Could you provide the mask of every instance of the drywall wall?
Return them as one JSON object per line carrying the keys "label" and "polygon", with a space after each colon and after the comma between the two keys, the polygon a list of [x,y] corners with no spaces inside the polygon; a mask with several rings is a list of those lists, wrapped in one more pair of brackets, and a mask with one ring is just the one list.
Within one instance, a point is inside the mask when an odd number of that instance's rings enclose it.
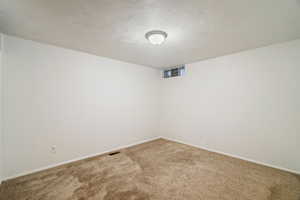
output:
{"label": "drywall wall", "polygon": [[3,152],[4,148],[3,143],[3,134],[2,127],[3,129],[2,116],[2,48],[3,50],[2,43],[3,45],[2,39],[2,35],[0,32],[0,185],[4,177],[3,170],[3,166],[4,166],[3,162],[4,160],[3,156],[4,156]]}
{"label": "drywall wall", "polygon": [[[3,84],[3,107],[4,125],[0,144],[4,144],[0,150],[0,162],[5,164],[2,176],[5,179],[71,160],[99,153],[161,135],[172,139],[268,164],[300,172],[299,152],[300,140],[299,136],[300,100],[299,90],[300,40],[243,52],[187,65],[186,76],[161,80],[159,71],[146,67],[122,62],[8,36],[4,36],[4,47],[2,52]],[[160,118],[160,131],[158,128]]]}
{"label": "drywall wall", "polygon": [[289,42],[252,50],[187,65],[187,74],[183,77],[171,78],[162,80],[162,106],[161,133],[167,137],[195,145],[249,159],[275,166],[300,172],[300,90],[300,39]]}
{"label": "drywall wall", "polygon": [[3,74],[4,102],[5,178],[11,177],[51,165],[105,151],[147,139],[157,136],[158,118],[158,96],[160,77],[160,71],[151,68],[112,60],[74,51],[7,36],[4,36],[4,51]]}

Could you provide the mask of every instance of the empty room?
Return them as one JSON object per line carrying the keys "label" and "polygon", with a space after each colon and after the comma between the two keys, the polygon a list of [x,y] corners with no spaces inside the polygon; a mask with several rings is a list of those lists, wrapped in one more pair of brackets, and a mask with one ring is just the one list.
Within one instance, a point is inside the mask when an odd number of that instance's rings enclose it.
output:
{"label": "empty room", "polygon": [[118,0],[0,0],[0,200],[300,200],[300,0]]}

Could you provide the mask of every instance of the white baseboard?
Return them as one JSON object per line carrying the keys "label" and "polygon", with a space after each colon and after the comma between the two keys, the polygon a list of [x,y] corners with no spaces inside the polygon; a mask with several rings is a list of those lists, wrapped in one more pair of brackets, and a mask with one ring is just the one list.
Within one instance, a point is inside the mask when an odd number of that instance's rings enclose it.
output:
{"label": "white baseboard", "polygon": [[183,144],[206,150],[212,152],[224,155],[235,158],[250,162],[261,165],[277,169],[281,170],[295,174],[300,175],[300,172],[298,171],[293,170],[277,166],[275,166],[271,164],[269,164],[262,162],[250,159],[235,155],[219,151],[215,150],[205,147],[198,145],[188,143],[175,139],[163,136],[161,138],[172,141]]}
{"label": "white baseboard", "polygon": [[50,165],[36,169],[23,172],[12,176],[6,177],[2,180],[2,182],[19,177],[27,175],[38,172],[52,168],[67,164],[77,161],[93,157],[97,156],[111,152],[126,148],[140,144],[152,141],[158,139],[163,138],[159,136],[152,138],[143,140],[138,142],[132,143],[128,145],[124,145],[98,153],[92,154],[85,156],[77,158],[62,162],[56,164]]}
{"label": "white baseboard", "polygon": [[[140,144],[152,141],[160,138],[184,144],[198,148],[224,155],[243,160],[261,165],[281,170],[300,175],[300,172],[298,171],[276,166],[262,162],[250,159],[235,155],[215,150],[205,147],[198,145],[192,144],[175,139],[163,136],[159,136],[155,137],[137,142],[127,145],[120,146],[106,151],[89,155],[70,160],[51,165],[36,169],[27,171],[11,176],[7,177],[2,180],[2,182],[7,180],[16,178],[18,177],[27,175],[45,170],[63,165],[77,161],[97,156],[108,153],[114,151],[126,148]],[[1,181],[0,179],[0,183],[1,185]]]}

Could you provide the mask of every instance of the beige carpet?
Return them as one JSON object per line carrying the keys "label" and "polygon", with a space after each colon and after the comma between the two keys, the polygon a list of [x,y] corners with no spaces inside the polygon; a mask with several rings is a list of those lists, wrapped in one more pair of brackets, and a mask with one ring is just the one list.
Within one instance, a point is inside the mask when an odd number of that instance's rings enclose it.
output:
{"label": "beige carpet", "polygon": [[300,200],[300,177],[290,173],[266,167],[210,152],[170,141],[161,139],[121,150],[121,153],[113,156],[103,155],[22,177],[4,182],[0,189],[0,200],[6,200],[128,200],[277,200],[281,199],[290,200]]}

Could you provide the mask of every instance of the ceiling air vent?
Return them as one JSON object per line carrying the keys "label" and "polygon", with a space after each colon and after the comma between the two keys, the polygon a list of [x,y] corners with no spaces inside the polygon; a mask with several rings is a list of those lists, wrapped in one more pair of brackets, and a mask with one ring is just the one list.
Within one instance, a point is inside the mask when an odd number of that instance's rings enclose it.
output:
{"label": "ceiling air vent", "polygon": [[185,74],[185,65],[180,65],[182,66],[179,66],[169,69],[163,71],[163,78],[169,78],[173,77],[182,76]]}

